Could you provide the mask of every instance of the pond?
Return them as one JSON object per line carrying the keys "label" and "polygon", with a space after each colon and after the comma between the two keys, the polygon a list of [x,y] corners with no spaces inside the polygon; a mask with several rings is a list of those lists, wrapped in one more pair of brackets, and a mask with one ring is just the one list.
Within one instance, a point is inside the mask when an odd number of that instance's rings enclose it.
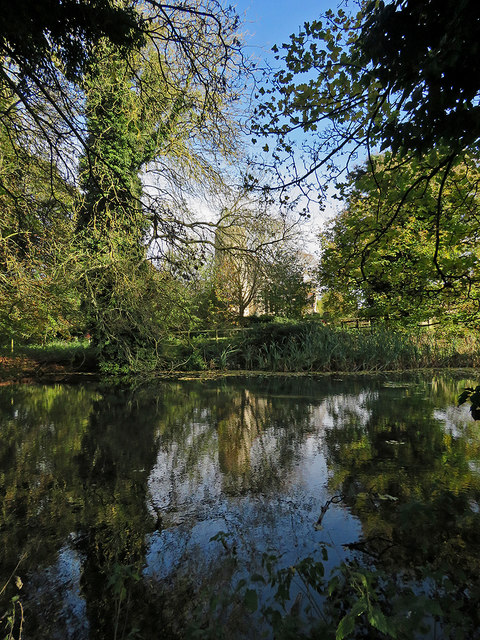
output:
{"label": "pond", "polygon": [[100,385],[13,385],[0,387],[0,614],[3,634],[29,639],[186,638],[288,638],[311,637],[386,638],[479,638],[478,603],[480,592],[480,425],[471,418],[468,406],[456,407],[456,399],[465,386],[477,385],[477,381],[439,375],[416,377],[251,378],[209,382],[166,382],[134,390]]}

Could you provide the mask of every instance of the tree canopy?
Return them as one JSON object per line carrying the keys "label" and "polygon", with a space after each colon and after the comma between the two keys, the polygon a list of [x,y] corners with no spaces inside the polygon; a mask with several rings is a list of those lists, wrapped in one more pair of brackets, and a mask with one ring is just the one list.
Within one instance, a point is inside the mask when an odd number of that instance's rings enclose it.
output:
{"label": "tree canopy", "polygon": [[[358,313],[372,317],[385,318],[405,324],[422,322],[434,317],[478,324],[480,294],[479,213],[478,185],[480,177],[478,159],[466,156],[451,169],[446,177],[435,176],[427,184],[417,180],[428,160],[405,162],[392,171],[390,158],[387,154],[373,157],[353,174],[343,190],[345,201],[344,209],[321,235],[322,257],[320,269],[320,283],[330,291],[340,293],[355,300]],[[411,189],[400,210],[399,205],[406,185],[416,184],[416,189]],[[442,220],[437,223],[439,190],[443,192]],[[436,153],[428,155],[431,166],[437,163]]]}
{"label": "tree canopy", "polygon": [[295,257],[297,253],[298,229],[288,218],[278,213],[274,215],[271,210],[271,203],[261,198],[254,199],[251,194],[240,192],[222,213],[216,230],[215,245],[214,273],[216,296],[219,303],[242,318],[246,315],[254,313],[262,314],[272,312],[284,315],[289,311],[294,310],[293,316],[300,315],[306,304],[306,288],[303,282],[302,266]]}
{"label": "tree canopy", "polygon": [[[250,69],[244,58],[236,13],[215,0],[163,4],[153,0],[40,1],[35,5],[21,0],[16,13],[8,6],[3,13],[0,76],[0,197],[5,213],[1,231],[0,323],[26,339],[78,328],[78,316],[98,347],[127,359],[139,348],[157,353],[165,325],[172,328],[172,299],[180,304],[177,325],[184,322],[189,310],[215,302],[244,314],[250,303],[279,314],[301,315],[310,289],[296,246],[288,245],[286,218],[272,216],[272,187],[296,186],[318,202],[333,185],[345,204],[342,213],[322,236],[321,282],[338,301],[348,300],[350,308],[375,315],[417,320],[445,313],[475,323],[480,299],[477,251],[480,109],[476,34],[480,11],[472,0],[434,2],[406,0],[362,2],[356,14],[340,9],[306,25],[276,54],[282,65],[258,91],[259,103],[253,123],[256,138],[274,136],[277,144],[264,146],[279,180],[277,186],[266,172],[254,179],[258,206],[243,213],[222,205],[242,190],[225,183],[229,167],[240,177],[239,163],[244,157],[237,106]],[[212,276],[199,295],[193,292],[207,266],[210,250],[217,252]],[[207,219],[200,216],[206,192],[210,196]],[[292,209],[298,202],[281,191]],[[464,69],[468,55],[473,58],[467,74]],[[189,281],[195,282],[189,304]]]}
{"label": "tree canopy", "polygon": [[[215,143],[221,149],[220,138],[226,134],[225,122],[234,105],[241,83],[242,70],[246,70],[237,33],[239,20],[233,10],[224,8],[214,0],[192,3],[177,2],[165,4],[150,0],[142,4],[135,1],[120,3],[104,0],[93,2],[62,2],[43,0],[39,3],[22,2],[14,7],[4,7],[2,22],[0,85],[2,96],[0,107],[0,120],[20,147],[33,149],[60,168],[72,183],[77,178],[75,169],[79,155],[96,152],[88,146],[93,139],[84,112],[84,93],[91,73],[106,47],[127,65],[131,81],[129,90],[135,92],[144,105],[158,100],[158,82],[152,82],[154,76],[144,68],[156,65],[156,76],[161,79],[165,92],[183,96],[183,102],[195,117],[190,119],[190,137],[194,138],[199,131],[209,131],[209,141],[216,136]],[[12,119],[12,109],[18,115]]]}
{"label": "tree canopy", "polygon": [[382,99],[390,102],[393,109],[390,119],[378,132],[384,143],[394,149],[410,149],[420,152],[428,151],[440,144],[446,145],[453,150],[460,151],[477,142],[480,135],[480,73],[478,32],[480,27],[480,6],[476,1],[428,0],[421,2],[413,0],[395,0],[391,2],[371,2],[366,5],[356,48],[359,62],[368,69],[367,79],[380,81]]}
{"label": "tree canopy", "polygon": [[[213,0],[192,3],[122,2],[21,2],[14,12],[10,4],[2,14],[0,89],[0,196],[6,215],[1,231],[0,323],[19,339],[31,339],[74,329],[68,309],[82,312],[84,330],[91,332],[102,349],[118,344],[117,354],[127,356],[145,340],[154,351],[169,307],[164,298],[172,299],[172,278],[162,272],[161,260],[168,259],[172,245],[182,248],[201,237],[202,224],[192,216],[190,200],[197,189],[221,185],[223,169],[237,149],[237,124],[233,115],[246,66],[242,57],[236,13]],[[147,264],[156,258],[157,270]]]}
{"label": "tree canopy", "polygon": [[118,47],[129,49],[144,38],[144,31],[140,16],[133,6],[125,3],[116,3],[111,0],[95,0],[95,2],[78,2],[74,0],[39,0],[33,4],[30,0],[23,0],[13,3],[7,1],[1,1],[0,24],[1,39],[0,46],[4,67],[1,73],[4,77],[15,68],[19,78],[25,81],[48,74],[52,65],[62,70],[69,80],[79,79],[92,53],[92,49],[101,39],[106,38]]}
{"label": "tree canopy", "polygon": [[[478,31],[480,23],[480,6],[474,1],[392,0],[388,2],[363,2],[357,14],[328,11],[322,19],[308,23],[279,50],[275,48],[282,66],[260,91],[264,98],[257,110],[256,134],[278,136],[273,158],[284,183],[297,183],[316,176],[321,181],[337,175],[361,154],[367,154],[372,149],[390,149],[403,155],[423,153],[442,145],[445,154],[439,160],[441,167],[453,155],[472,148],[478,143],[480,132],[480,75],[478,71]],[[297,148],[299,132],[305,133],[302,159]]]}
{"label": "tree canopy", "polygon": [[[327,11],[321,19],[308,23],[276,52],[281,65],[260,90],[261,100],[254,125],[255,136],[275,136],[275,148],[265,147],[276,169],[279,189],[298,185],[310,199],[323,201],[327,190],[336,187],[340,199],[347,184],[356,186],[348,195],[345,211],[327,234],[327,249],[324,277],[334,270],[332,242],[342,265],[350,261],[342,259],[353,254],[352,272],[341,281],[344,292],[346,281],[365,301],[379,284],[375,271],[385,270],[382,277],[395,294],[390,300],[416,290],[419,300],[438,294],[444,301],[447,294],[453,300],[470,298],[472,311],[477,297],[472,288],[473,272],[465,263],[476,260],[468,249],[468,259],[458,243],[464,241],[471,247],[471,233],[477,224],[475,199],[480,132],[480,75],[478,71],[478,32],[480,25],[480,6],[474,1],[391,0],[362,2],[357,13]],[[413,247],[415,236],[424,238],[422,246],[417,247],[417,259],[397,271],[415,275],[404,291],[401,280],[392,282],[393,263],[384,260],[388,241]],[[458,186],[459,173],[465,177],[462,186]],[[381,163],[375,155],[383,151]],[[359,195],[364,187],[368,198]],[[403,233],[413,234],[410,241]],[[364,289],[370,282],[370,294]],[[447,243],[451,250],[447,259]]]}

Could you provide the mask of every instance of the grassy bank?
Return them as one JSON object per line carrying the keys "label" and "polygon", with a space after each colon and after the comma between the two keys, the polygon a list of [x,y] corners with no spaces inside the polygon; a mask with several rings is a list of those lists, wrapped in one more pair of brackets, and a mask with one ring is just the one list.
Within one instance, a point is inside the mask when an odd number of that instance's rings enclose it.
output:
{"label": "grassy bank", "polygon": [[244,330],[227,330],[223,335],[213,332],[199,332],[195,334],[180,334],[166,339],[155,354],[143,351],[128,362],[102,361],[95,350],[87,341],[66,342],[53,342],[46,345],[31,345],[15,349],[13,355],[6,347],[1,353],[5,377],[5,363],[15,359],[20,370],[28,362],[30,374],[57,366],[70,371],[100,371],[104,374],[125,374],[141,372],[233,371],[296,372],[369,372],[410,370],[430,368],[480,368],[480,338],[473,332],[418,328],[408,331],[390,330],[384,326],[371,329],[350,329],[327,326],[317,321],[306,320],[298,322],[272,322],[256,325]]}
{"label": "grassy bank", "polygon": [[95,350],[87,340],[66,341],[56,340],[43,345],[13,345],[3,346],[0,350],[0,381],[27,380],[68,376],[79,373],[90,373],[98,370],[98,362]]}
{"label": "grassy bank", "polygon": [[418,328],[413,331],[393,331],[381,326],[375,329],[347,329],[328,326],[312,321],[274,323],[255,326],[227,337],[215,338],[202,335],[172,339],[164,353],[165,368],[185,370],[232,369],[283,372],[306,371],[320,371],[324,372],[347,371],[358,372],[362,371],[405,370],[426,368],[461,367],[476,367],[480,365],[480,339],[473,333]]}

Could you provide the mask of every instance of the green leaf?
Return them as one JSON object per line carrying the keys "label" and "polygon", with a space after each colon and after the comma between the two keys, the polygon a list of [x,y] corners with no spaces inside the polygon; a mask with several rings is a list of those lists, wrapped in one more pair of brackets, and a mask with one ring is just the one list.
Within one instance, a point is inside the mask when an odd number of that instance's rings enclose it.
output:
{"label": "green leaf", "polygon": [[265,584],[266,582],[264,577],[260,574],[256,573],[257,574],[253,574],[250,579],[251,579],[252,582],[261,582]]}
{"label": "green leaf", "polygon": [[389,620],[384,616],[383,612],[379,609],[373,609],[368,617],[369,622],[372,626],[380,631],[385,634],[393,638],[397,638],[397,633],[395,628]]}
{"label": "green leaf", "polygon": [[343,617],[338,626],[336,632],[336,640],[342,640],[352,633],[354,629],[354,617],[349,613]]}
{"label": "green leaf", "polygon": [[328,586],[328,595],[331,596],[334,591],[339,587],[340,581],[338,576],[334,576],[334,577],[330,579]]}
{"label": "green leaf", "polygon": [[362,597],[353,605],[348,615],[353,615],[351,616],[356,617],[360,615],[366,611],[369,605],[365,597]]}
{"label": "green leaf", "polygon": [[349,634],[351,634],[354,629],[355,622],[355,618],[364,613],[367,608],[367,603],[365,598],[361,598],[354,604],[352,608],[342,619],[339,624],[337,628],[336,635],[336,640],[342,640]]}
{"label": "green leaf", "polygon": [[257,592],[252,589],[248,589],[245,593],[244,600],[244,604],[249,612],[253,613],[257,610],[258,606],[258,599]]}

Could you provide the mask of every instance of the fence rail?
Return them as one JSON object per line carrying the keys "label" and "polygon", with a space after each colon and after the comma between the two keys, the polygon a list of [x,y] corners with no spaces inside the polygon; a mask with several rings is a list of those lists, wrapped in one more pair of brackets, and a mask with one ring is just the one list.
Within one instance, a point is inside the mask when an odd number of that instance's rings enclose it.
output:
{"label": "fence rail", "polygon": [[[217,340],[240,333],[247,333],[254,330],[262,324],[255,324],[257,325],[245,327],[227,327],[211,329],[204,329],[182,330],[173,332],[173,336],[184,336],[188,337],[209,336]],[[337,321],[321,321],[323,325],[335,327],[373,330],[379,321],[375,318],[354,318]],[[419,323],[418,326],[427,329],[440,323],[432,320],[431,321]]]}

